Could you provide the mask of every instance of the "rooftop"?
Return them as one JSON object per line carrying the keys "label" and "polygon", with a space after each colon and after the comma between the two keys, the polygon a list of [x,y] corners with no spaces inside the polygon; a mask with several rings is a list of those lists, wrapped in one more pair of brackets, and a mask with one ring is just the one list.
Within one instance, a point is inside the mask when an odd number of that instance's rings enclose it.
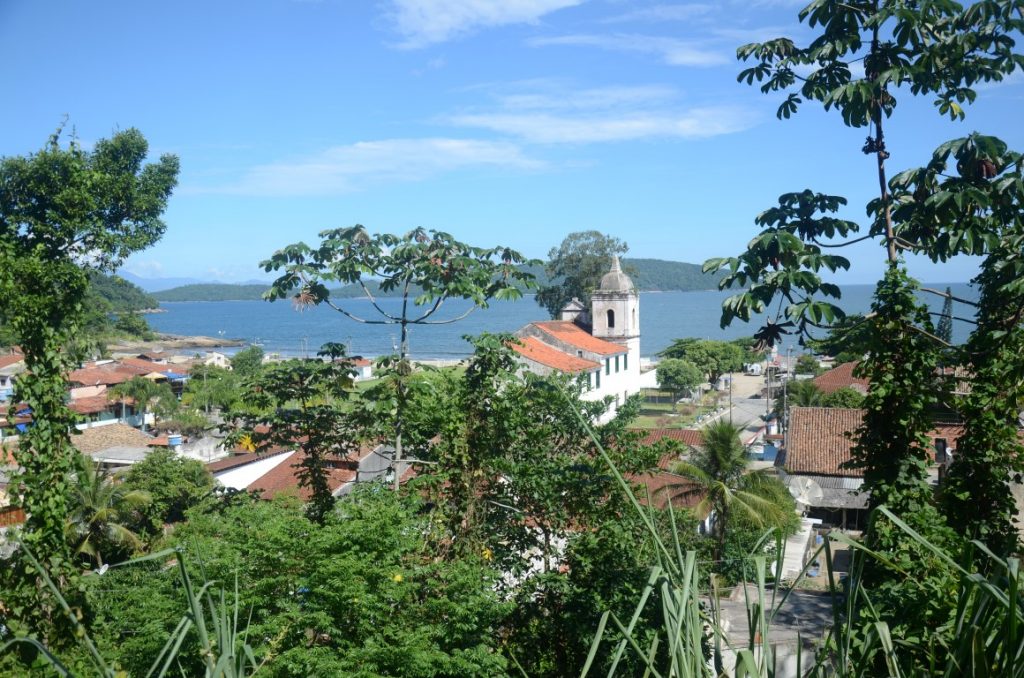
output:
{"label": "rooftop", "polygon": [[76,435],[72,435],[71,442],[82,453],[92,455],[102,451],[117,447],[142,448],[160,444],[158,440],[126,424],[118,422],[111,424],[86,428]]}
{"label": "rooftop", "polygon": [[859,362],[851,361],[837,366],[813,379],[814,384],[824,393],[829,394],[845,387],[851,388],[863,394],[868,392],[870,383],[867,379],[856,377],[852,374]]}
{"label": "rooftop", "polygon": [[544,321],[531,323],[536,327],[553,338],[583,350],[602,355],[613,355],[627,353],[628,349],[622,345],[597,338],[570,321]]}
{"label": "rooftop", "polygon": [[519,339],[519,343],[512,343],[511,348],[524,357],[547,367],[570,373],[588,371],[600,368],[598,363],[568,354],[552,347],[533,337],[524,337]]}

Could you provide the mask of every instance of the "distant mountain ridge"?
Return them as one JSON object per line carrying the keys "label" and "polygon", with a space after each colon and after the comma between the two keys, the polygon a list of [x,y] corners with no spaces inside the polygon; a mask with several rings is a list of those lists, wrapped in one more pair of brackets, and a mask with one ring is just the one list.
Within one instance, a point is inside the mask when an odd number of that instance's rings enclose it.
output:
{"label": "distant mountain ridge", "polygon": [[[702,273],[700,265],[689,263],[646,258],[625,258],[621,262],[640,291],[695,291],[715,289],[721,276]],[[236,301],[259,300],[271,284],[194,283],[154,292],[152,296],[163,302],[200,301]],[[356,284],[330,290],[332,295],[342,298],[364,297],[363,290]],[[542,265],[524,268],[534,275],[539,286],[551,284]],[[375,283],[369,285],[372,294],[383,296]]]}

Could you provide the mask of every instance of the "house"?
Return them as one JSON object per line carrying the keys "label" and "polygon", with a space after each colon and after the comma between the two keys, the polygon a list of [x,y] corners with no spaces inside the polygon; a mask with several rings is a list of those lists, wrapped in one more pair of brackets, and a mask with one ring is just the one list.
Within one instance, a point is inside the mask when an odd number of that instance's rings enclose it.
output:
{"label": "house", "polygon": [[632,281],[621,269],[619,259],[615,256],[610,270],[602,279],[599,288],[593,293],[589,313],[578,299],[571,300],[561,312],[559,320],[532,322],[515,333],[519,343],[512,344],[525,369],[542,376],[554,373],[573,375],[580,379],[584,387],[583,400],[592,401],[611,398],[611,406],[601,421],[606,421],[615,416],[619,406],[630,396],[640,392],[640,353],[639,296]]}
{"label": "house", "polygon": [[361,357],[356,357],[352,359],[353,366],[356,372],[354,380],[357,382],[369,380],[373,378],[373,364],[371,360]]}
{"label": "house", "polygon": [[[813,481],[821,490],[821,497],[812,499],[807,506],[808,516],[845,529],[855,529],[866,524],[867,494],[860,492],[864,474],[858,469],[845,468],[852,459],[852,451],[855,445],[855,433],[863,421],[865,410],[848,408],[796,407],[790,409],[790,424],[787,444],[775,463],[783,482],[789,484],[793,478],[803,478]],[[928,434],[930,441],[930,453],[933,463],[930,473],[934,483],[938,483],[942,468],[952,461],[959,437],[963,434],[963,427],[957,424],[937,423]]]}
{"label": "house", "polygon": [[24,355],[18,349],[12,349],[7,355],[0,355],[0,401],[5,401],[10,399],[13,395],[15,378],[26,369],[24,359]]}
{"label": "house", "polygon": [[[232,489],[258,492],[261,498],[269,500],[281,495],[294,495],[307,502],[312,496],[311,490],[299,484],[298,468],[306,453],[300,448],[292,450],[278,449],[260,453],[252,452],[235,455],[206,465],[221,486]],[[391,448],[382,444],[362,445],[357,454],[347,457],[333,456],[327,459],[328,480],[333,496],[339,497],[349,493],[356,483],[369,481],[387,476],[392,464],[393,452]]]}
{"label": "house", "polygon": [[854,377],[853,373],[858,364],[858,361],[851,361],[837,366],[814,378],[813,382],[824,394],[830,394],[842,388],[850,388],[862,394],[867,394],[870,383],[866,378]]}
{"label": "house", "polygon": [[231,369],[231,365],[230,358],[226,355],[220,352],[208,351],[201,360],[201,364],[229,370]]}
{"label": "house", "polygon": [[71,437],[71,443],[78,450],[106,468],[116,470],[126,468],[144,459],[153,447],[166,447],[168,443],[167,437],[152,437],[124,423],[114,421],[107,424],[97,425],[83,429]]}

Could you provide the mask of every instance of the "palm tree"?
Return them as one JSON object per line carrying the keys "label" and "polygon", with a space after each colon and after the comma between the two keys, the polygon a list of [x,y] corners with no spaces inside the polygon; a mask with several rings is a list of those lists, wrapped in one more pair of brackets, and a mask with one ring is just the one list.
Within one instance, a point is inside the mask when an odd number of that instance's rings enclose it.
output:
{"label": "palm tree", "polygon": [[136,534],[124,525],[132,510],[140,508],[150,503],[151,498],[148,492],[128,489],[124,484],[116,481],[89,458],[83,456],[72,487],[73,499],[72,509],[67,521],[65,533],[75,553],[87,557],[98,566],[104,565],[103,552],[111,550],[132,553],[142,550],[143,542]]}
{"label": "palm tree", "polygon": [[715,559],[719,559],[723,551],[728,524],[734,514],[744,516],[758,526],[782,526],[787,520],[787,509],[780,499],[786,492],[785,487],[766,469],[749,472],[746,452],[739,438],[740,428],[725,420],[719,420],[702,429],[702,446],[693,448],[691,460],[677,462],[671,470],[689,482],[674,490],[674,496],[700,498],[693,510],[701,520],[713,514],[712,531],[717,540]]}
{"label": "palm tree", "polygon": [[135,401],[137,407],[141,410],[142,418],[142,432],[146,431],[145,419],[150,405],[154,403],[159,403],[167,408],[168,412],[172,411],[178,402],[169,384],[156,382],[146,378],[137,376],[124,383],[118,385],[110,390],[110,398],[130,398]]}

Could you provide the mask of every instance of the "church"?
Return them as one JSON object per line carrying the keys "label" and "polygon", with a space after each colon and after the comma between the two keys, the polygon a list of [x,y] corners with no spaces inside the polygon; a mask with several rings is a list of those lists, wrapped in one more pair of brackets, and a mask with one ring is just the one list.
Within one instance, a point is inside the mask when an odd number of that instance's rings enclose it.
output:
{"label": "church", "polygon": [[600,400],[610,395],[613,401],[607,413],[601,419],[601,424],[614,417],[620,404],[628,397],[640,392],[640,356],[639,295],[631,279],[622,271],[618,257],[614,256],[610,271],[602,277],[599,288],[593,292],[589,310],[575,297],[561,311],[559,320],[532,322],[515,333],[522,344],[512,346],[519,354],[526,369],[542,376],[557,372],[578,375],[585,385],[583,400]]}

